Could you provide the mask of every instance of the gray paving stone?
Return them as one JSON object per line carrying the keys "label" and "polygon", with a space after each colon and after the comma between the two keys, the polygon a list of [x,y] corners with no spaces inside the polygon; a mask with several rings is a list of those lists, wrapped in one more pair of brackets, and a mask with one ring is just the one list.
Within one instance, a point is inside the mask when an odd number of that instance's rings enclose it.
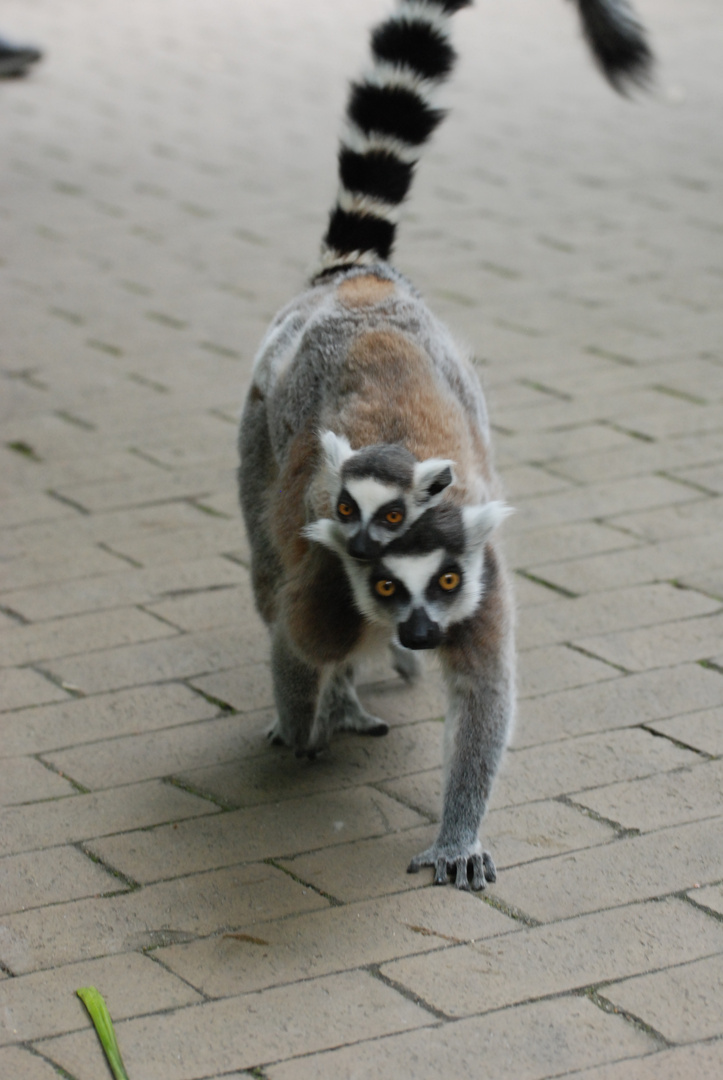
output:
{"label": "gray paving stone", "polygon": [[[717,601],[690,590],[680,589],[664,583],[615,590],[608,593],[585,596],[573,599],[562,599],[556,604],[548,604],[526,613],[518,628],[518,648],[523,649],[540,645],[564,642],[574,642],[595,653],[594,646],[581,639],[589,634],[611,634],[633,629],[635,634],[640,635],[640,628],[684,619],[718,611]],[[608,646],[603,655],[624,667],[630,668],[632,651],[630,637],[621,635],[602,643]]]}
{"label": "gray paving stone", "polygon": [[21,1077],[25,1080],[56,1080],[58,1074],[56,1069],[42,1057],[22,1048],[10,1046],[0,1049],[0,1066],[4,1075]]}
{"label": "gray paving stone", "polygon": [[691,899],[723,916],[723,885],[715,885],[688,893]]}
{"label": "gray paving stone", "polygon": [[193,766],[219,764],[248,755],[252,756],[267,753],[269,749],[265,734],[271,722],[271,714],[264,710],[243,716],[223,715],[216,718],[165,726],[160,730],[105,739],[77,746],[72,749],[48,752],[44,756],[53,766],[91,790],[114,787],[182,772]]}
{"label": "gray paving stone", "polygon": [[0,925],[0,960],[16,975],[116,954],[123,954],[215,933],[219,930],[261,924],[305,911],[326,907],[328,902],[312,890],[297,883],[281,871],[264,864],[255,864],[186,877],[117,896],[84,899],[5,916]]}
{"label": "gray paving stone", "polygon": [[367,837],[383,835],[425,823],[419,815],[372,788],[358,787],[347,791],[329,792],[231,812],[221,815],[95,841],[90,845],[93,851],[115,868],[143,883],[264,858],[285,856]]}
{"label": "gray paving stone", "polygon": [[[189,1080],[220,1068],[225,1072],[263,1061],[306,1054],[338,1045],[352,1018],[358,1038],[367,1039],[430,1024],[431,1015],[364,972],[352,972],[304,982],[295,986],[275,988],[241,998],[208,1003],[149,1019],[133,1020],[118,1024],[117,1033],[129,1074],[141,1071],[150,1080]],[[43,1052],[80,1080],[94,1080],[97,1075],[95,1036],[87,1033],[42,1041]]]}
{"label": "gray paving stone", "polygon": [[[74,990],[94,985],[103,996],[114,1021],[147,1013],[176,1008],[201,1000],[200,995],[185,983],[145,956],[134,952],[78,964],[64,965],[56,969],[18,977],[0,982],[0,1043],[28,1042],[33,1039],[88,1028],[88,1016]],[[25,1077],[25,1073],[5,1074]]]}
{"label": "gray paving stone", "polygon": [[713,756],[723,756],[723,707],[721,707],[670,719],[651,722],[649,726],[663,735],[681,742],[698,750]]}
{"label": "gray paving stone", "polygon": [[114,612],[80,616],[27,626],[16,626],[3,632],[0,642],[0,654],[3,664],[7,666],[34,663],[53,658],[82,654],[87,655],[93,651],[115,646],[173,636],[173,628],[145,613],[129,607]]}
{"label": "gray paving stone", "polygon": [[602,733],[567,739],[554,743],[511,750],[504,756],[499,776],[493,789],[493,805],[500,807],[577,792],[619,780],[642,777],[699,761],[699,757],[691,751],[676,746],[668,740],[662,740],[639,728],[631,728],[610,733]]}
{"label": "gray paving stone", "polygon": [[433,1080],[449,1069],[452,1059],[456,1076],[472,1079],[478,1076],[481,1064],[492,1074],[503,1075],[510,1069],[510,1049],[515,1047],[514,1062],[515,1076],[523,1080],[538,1080],[574,1068],[581,1062],[604,1061],[620,1054],[635,1055],[644,1054],[652,1049],[652,1039],[623,1024],[620,1018],[602,1013],[583,998],[565,998],[556,1001],[528,1004],[491,1015],[428,1028],[412,1034],[387,1037],[355,1047],[349,1047],[274,1066],[267,1070],[270,1080],[304,1080],[311,1077],[359,1080],[370,1068],[376,1076],[389,1080],[412,1072],[422,1080]]}
{"label": "gray paving stone", "polygon": [[679,718],[681,723],[686,724],[686,716],[713,707],[720,707],[723,690],[723,679],[719,672],[694,664],[685,664],[670,669],[636,674],[589,686],[521,701],[513,738],[515,746],[523,747],[561,738],[672,718]]}
{"label": "gray paving stone", "polygon": [[74,843],[105,835],[218,812],[218,807],[173,785],[155,781],[150,781],[98,793],[78,794],[71,798],[56,799],[27,805],[5,808],[0,816],[0,854],[7,854],[54,847],[61,844]]}
{"label": "gray paving stone", "polygon": [[698,1044],[662,1051],[641,1057],[570,1073],[570,1080],[676,1080],[684,1076],[698,1077],[713,1080],[720,1072],[723,1065],[723,1041],[719,1040],[712,1043]]}
{"label": "gray paving stone", "polygon": [[57,550],[53,545],[47,550],[30,550],[9,560],[3,568],[0,584],[4,602],[13,607],[11,597],[18,590],[81,580],[93,575],[112,574],[125,570],[123,562],[112,554],[96,546],[78,543],[77,536],[73,548]]}
{"label": "gray paving stone", "polygon": [[[700,958],[720,950],[723,926],[691,909],[683,900],[668,900],[662,903],[650,902],[578,917],[550,926],[538,926],[475,945],[452,946],[443,952],[399,961],[382,966],[382,973],[450,1016],[461,1017],[618,978]],[[477,990],[484,985],[483,1001]]]}
{"label": "gray paving stone", "polygon": [[718,569],[723,561],[722,548],[723,536],[719,528],[684,539],[676,539],[629,549],[623,552],[606,553],[579,559],[566,560],[555,564],[547,563],[537,570],[533,563],[529,570],[553,586],[577,593],[591,593],[629,586],[676,580],[691,587],[692,583],[689,579],[691,565],[697,566],[696,574],[707,568]]}
{"label": "gray paving stone", "polygon": [[718,816],[723,808],[723,761],[714,761],[636,781],[618,783],[581,794],[576,801],[604,817],[615,821],[627,828],[640,830],[645,832],[678,824]]}
{"label": "gray paving stone", "polygon": [[720,1005],[723,989],[723,954],[607,986],[602,991],[605,998],[644,1021],[673,1043],[684,1043],[721,1036],[723,1027]]}
{"label": "gray paving stone", "polygon": [[610,665],[564,645],[554,645],[526,650],[520,654],[518,666],[518,676],[519,692],[521,698],[532,697],[568,688],[572,688],[615,678],[618,673],[616,669]]}
{"label": "gray paving stone", "polygon": [[438,825],[426,825],[396,833],[351,842],[313,852],[279,860],[279,864],[300,880],[327,894],[348,903],[427,887],[428,881],[424,874],[408,875],[404,870],[414,855],[430,846],[436,837]]}
{"label": "gray paving stone", "polygon": [[139,729],[139,716],[146,731],[209,719],[218,714],[218,707],[183,685],[167,684],[80,699],[70,699],[64,694],[64,702],[24,710],[20,724],[16,715],[9,713],[0,717],[0,751],[4,756],[27,754],[137,733]]}
{"label": "gray paving stone", "polygon": [[173,679],[182,679],[227,668],[242,658],[245,666],[268,658],[268,644],[265,636],[260,638],[257,627],[236,625],[233,630],[216,628],[191,634],[176,635],[170,640],[157,641],[146,645],[129,645],[115,649],[101,650],[82,658],[70,658],[52,661],[46,665],[51,674],[79,688],[85,694],[101,693],[105,691]]}
{"label": "gray paving stone", "polygon": [[468,894],[457,892],[451,903],[441,890],[428,889],[329,909],[272,924],[262,931],[240,932],[159,950],[155,954],[164,965],[210,998],[229,997],[269,987],[381,963],[401,955],[420,954],[446,947],[450,940],[450,916],[454,921],[454,940],[480,940],[515,931],[518,924]]}
{"label": "gray paving stone", "polygon": [[62,902],[87,896],[115,891],[126,887],[103,868],[97,865],[75,848],[66,846],[7,856],[0,860],[0,871],[6,884],[0,902],[0,913],[5,914]]}
{"label": "gray paving stone", "polygon": [[722,818],[718,817],[709,820],[657,831],[640,837],[624,838],[605,845],[511,868],[501,877],[495,893],[511,905],[544,922],[664,895],[717,881],[723,864]]}
{"label": "gray paving stone", "polygon": [[34,758],[18,757],[0,759],[0,803],[5,806],[28,803],[40,800],[56,798],[74,794],[76,789],[68,779],[46,767]]}
{"label": "gray paving stone", "polygon": [[631,671],[639,671],[665,667],[693,661],[701,662],[709,659],[719,651],[723,626],[723,618],[719,613],[646,628],[622,631],[595,637],[575,638],[575,644],[588,653]]}
{"label": "gray paving stone", "polygon": [[[112,574],[85,577],[82,582],[64,582],[9,592],[3,595],[3,603],[30,621],[53,618],[90,611],[121,607],[136,603],[151,603],[179,591],[210,588],[236,584],[244,572],[239,566],[226,559],[215,557],[178,562],[160,567],[154,566],[147,569],[131,569],[125,561],[117,559]],[[52,566],[49,573],[54,574]]]}
{"label": "gray paving stone", "polygon": [[436,721],[393,727],[384,739],[372,739],[360,735],[339,734],[326,752],[313,762],[300,761],[285,748],[265,747],[263,753],[200,769],[187,769],[175,774],[181,782],[233,806],[252,806],[364,784],[371,784],[442,764],[442,725]]}
{"label": "gray paving stone", "polygon": [[63,689],[32,669],[14,669],[0,670],[0,711],[4,712],[55,701],[67,701],[69,696]]}

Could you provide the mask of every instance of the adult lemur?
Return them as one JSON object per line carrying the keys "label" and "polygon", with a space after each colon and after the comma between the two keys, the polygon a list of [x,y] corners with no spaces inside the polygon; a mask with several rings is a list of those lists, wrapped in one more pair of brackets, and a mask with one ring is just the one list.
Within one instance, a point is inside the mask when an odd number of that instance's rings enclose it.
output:
{"label": "adult lemur", "polygon": [[[257,355],[240,431],[240,495],[252,553],[252,574],[257,606],[270,628],[273,683],[278,717],[270,735],[311,758],[339,727],[383,735],[387,726],[363,710],[353,687],[354,665],[364,652],[391,643],[398,671],[414,674],[413,649],[436,648],[448,689],[442,824],[435,844],[412,860],[409,870],[433,865],[435,883],[454,877],[457,887],[479,889],[496,877],[492,858],[481,847],[477,833],[506,740],[514,706],[513,613],[508,581],[493,532],[506,513],[493,467],[485,400],[473,368],[409,283],[388,265],[399,207],[408,191],[420,151],[443,116],[432,102],[456,59],[448,38],[450,16],[472,0],[398,0],[395,12],[372,32],[372,66],[351,91],[339,158],[340,189],[324,241],[321,262],[309,288],[276,316]],[[642,32],[626,0],[577,0],[586,36],[604,73],[619,88],[645,77],[651,57]]]}

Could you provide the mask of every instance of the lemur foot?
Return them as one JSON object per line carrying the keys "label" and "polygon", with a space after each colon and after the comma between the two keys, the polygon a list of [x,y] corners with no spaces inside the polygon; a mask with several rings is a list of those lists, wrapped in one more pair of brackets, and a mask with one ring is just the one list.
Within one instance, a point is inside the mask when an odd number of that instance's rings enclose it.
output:
{"label": "lemur foot", "polygon": [[417,873],[422,866],[432,866],[434,870],[434,885],[445,885],[451,877],[458,889],[479,891],[485,888],[487,882],[494,883],[496,879],[496,869],[491,854],[481,848],[478,840],[475,845],[434,845],[412,859],[407,869],[407,873]]}
{"label": "lemur foot", "polygon": [[315,758],[320,751],[324,749],[326,744],[320,744],[312,746],[305,746],[297,745],[294,740],[289,738],[287,733],[285,733],[280,721],[277,717],[272,725],[266,732],[266,736],[270,743],[275,746],[287,746],[295,749],[295,756],[298,758],[308,757],[310,761]]}
{"label": "lemur foot", "polygon": [[348,711],[335,725],[335,730],[343,730],[352,731],[362,734],[377,737],[386,735],[390,729],[384,721],[360,708]]}
{"label": "lemur foot", "polygon": [[266,732],[266,737],[272,745],[277,746],[288,745],[282,733],[280,721],[277,715],[275,718],[273,723]]}

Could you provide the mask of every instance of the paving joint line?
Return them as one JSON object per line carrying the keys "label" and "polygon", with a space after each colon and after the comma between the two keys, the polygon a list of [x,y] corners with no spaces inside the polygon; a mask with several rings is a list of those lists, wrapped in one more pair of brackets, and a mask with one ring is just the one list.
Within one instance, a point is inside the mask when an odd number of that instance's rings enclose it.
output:
{"label": "paving joint line", "polygon": [[96,541],[96,547],[108,554],[128,564],[135,569],[145,569],[143,564],[129,556],[117,551],[104,541]]}
{"label": "paving joint line", "polygon": [[185,686],[194,693],[202,698],[210,704],[220,709],[222,713],[229,715],[244,715],[231,704],[195,686],[190,680],[198,676],[190,676],[188,680],[182,680],[180,684]]}
{"label": "paving joint line", "polygon": [[140,883],[116,868],[87,847],[88,841],[78,841],[67,845],[76,849],[94,864],[99,866],[117,880],[127,887],[122,890],[115,890],[100,895],[106,896],[126,895],[140,891],[142,887]]}
{"label": "paving joint line", "polygon": [[615,839],[623,839],[643,835],[640,829],[626,827],[613,819],[608,818],[591,809],[577,802],[570,796],[566,794],[555,796],[553,800],[570,807],[576,810],[592,820],[608,826],[614,830],[615,834]]}
{"label": "paving joint line", "polygon": [[[708,906],[689,894],[691,890],[697,891],[696,886],[691,886],[687,891],[683,890],[673,895],[687,903],[697,910],[702,912],[723,924],[723,912],[717,910]],[[704,886],[697,887],[713,887],[723,885],[723,881],[708,883]]]}
{"label": "paving joint line", "polygon": [[584,990],[583,995],[605,1013],[617,1015],[637,1030],[643,1032],[655,1041],[660,1049],[670,1049],[676,1045],[665,1037],[656,1029],[636,1015],[627,1010],[617,1006],[598,992],[596,985]]}
{"label": "paving joint line", "polygon": [[409,1001],[426,1011],[438,1021],[450,1021],[454,1018],[433,1006],[403,985],[383,974],[380,969],[380,964],[363,965],[360,970],[366,970],[373,978],[402,996]]}
{"label": "paving joint line", "polygon": [[[168,974],[179,980],[200,996],[207,1003],[216,1000],[199,987],[193,984],[183,975],[173,970],[170,966],[166,964],[162,957],[157,955],[157,950],[165,946],[158,944],[152,946],[148,946],[141,948],[140,953],[162,970]],[[179,1008],[178,1006],[169,1007],[169,1011]],[[195,938],[194,941],[205,940],[202,938]],[[191,1002],[190,1004],[200,1004]],[[155,1015],[152,1013],[146,1015]],[[132,1019],[136,1019],[135,1015]]]}
{"label": "paving joint line", "polygon": [[[656,738],[664,739],[677,747],[697,754],[706,761],[712,761],[716,760],[716,755],[711,754],[666,733],[657,730],[648,725],[652,722],[644,722],[635,726]],[[684,771],[692,767],[688,764],[669,770],[669,772],[674,773]]]}
{"label": "paving joint line", "polygon": [[624,675],[633,675],[632,671],[589,650],[570,641],[565,641],[561,643],[563,646],[588,658],[604,664]]}
{"label": "paving joint line", "polygon": [[300,877],[287,867],[281,864],[280,858],[289,858],[289,856],[282,856],[280,857],[270,857],[260,860],[265,864],[270,866],[282,872],[298,884],[309,889],[318,895],[327,900],[332,908],[343,907],[347,906],[345,902]]}
{"label": "paving joint line", "polygon": [[[47,1063],[62,1080],[77,1080],[77,1077],[66,1070],[40,1051],[32,1042],[26,1042],[21,1044],[30,1054]],[[41,1039],[40,1041],[47,1041]]]}
{"label": "paving joint line", "polygon": [[517,568],[514,572],[516,575],[533,583],[541,586],[568,599],[574,599],[579,598],[580,594],[561,586],[547,580],[543,577],[526,570]]}
{"label": "paving joint line", "polygon": [[[214,805],[222,812],[230,812],[243,809],[242,807],[202,789],[191,783],[173,775],[170,775],[160,778],[161,782],[201,799]],[[194,820],[193,818],[189,819],[184,818],[183,820]],[[171,820],[165,824],[172,824]],[[148,828],[155,828],[155,825]]]}
{"label": "paving joint line", "polygon": [[21,614],[17,612],[13,609],[5,605],[0,604],[0,613],[1,613],[13,621],[21,625],[33,625],[31,620],[27,619]]}
{"label": "paving joint line", "polygon": [[534,928],[545,925],[543,922],[529,915],[521,909],[508,903],[490,892],[485,888],[480,892],[478,897],[479,901],[493,908],[509,918],[527,928]]}
{"label": "paving joint line", "polygon": [[60,503],[74,510],[81,515],[86,517],[91,516],[89,510],[74,500],[52,489],[46,489],[45,494]]}
{"label": "paving joint line", "polygon": [[[40,751],[35,754],[29,756],[33,758],[49,771],[70,783],[78,794],[92,794],[91,789],[82,784],[54,765],[44,759],[42,755],[48,751]],[[44,802],[55,801],[52,799],[42,800]]]}

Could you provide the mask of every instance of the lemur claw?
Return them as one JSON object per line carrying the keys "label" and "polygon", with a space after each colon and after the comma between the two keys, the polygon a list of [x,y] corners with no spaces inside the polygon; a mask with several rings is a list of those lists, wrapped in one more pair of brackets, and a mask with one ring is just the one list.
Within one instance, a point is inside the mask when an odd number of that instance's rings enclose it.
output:
{"label": "lemur claw", "polygon": [[474,850],[462,845],[438,849],[436,845],[413,858],[407,869],[407,873],[417,873],[422,866],[430,866],[434,868],[433,884],[438,885],[445,885],[451,880],[458,889],[465,891],[480,891],[485,889],[487,882],[496,882],[496,869],[491,855],[488,851]]}

